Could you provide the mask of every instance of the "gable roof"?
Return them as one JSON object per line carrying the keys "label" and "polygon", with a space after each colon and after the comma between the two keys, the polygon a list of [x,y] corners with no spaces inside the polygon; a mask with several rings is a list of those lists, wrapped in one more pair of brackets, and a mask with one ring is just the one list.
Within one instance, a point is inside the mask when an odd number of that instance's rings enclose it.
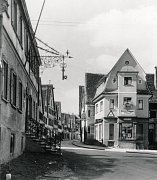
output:
{"label": "gable roof", "polygon": [[86,104],[91,103],[92,103],[92,98],[93,100],[96,91],[96,87],[98,86],[96,86],[99,81],[104,75],[102,74],[86,73],[85,76],[85,102]]}
{"label": "gable roof", "polygon": [[[116,63],[107,75],[108,76],[104,77],[106,80],[105,84],[104,85],[104,90],[100,93],[95,95],[94,99],[102,94],[111,92],[115,94],[118,88],[117,75],[119,73],[138,73],[138,77],[144,81],[146,83],[144,84],[143,82],[143,86],[139,86],[137,92],[139,94],[150,94],[149,87],[147,86],[146,79],[146,74],[141,66],[137,61],[132,54],[129,49],[126,49],[125,52],[124,52]],[[116,79],[116,83],[113,83],[113,79]],[[104,82],[102,81],[98,83],[100,84]]]}

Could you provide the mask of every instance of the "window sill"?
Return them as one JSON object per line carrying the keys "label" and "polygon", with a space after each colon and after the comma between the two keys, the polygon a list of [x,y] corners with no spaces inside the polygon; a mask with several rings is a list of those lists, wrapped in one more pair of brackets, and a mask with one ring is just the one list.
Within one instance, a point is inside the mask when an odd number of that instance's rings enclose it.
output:
{"label": "window sill", "polygon": [[15,105],[11,103],[11,106],[15,109],[17,109],[16,105]]}
{"label": "window sill", "polygon": [[22,110],[18,108],[18,112],[21,114],[22,114]]}
{"label": "window sill", "polygon": [[9,103],[9,101],[3,97],[2,96],[2,100],[6,103]]}
{"label": "window sill", "polygon": [[123,86],[127,87],[133,87],[133,85],[131,84],[128,84]]}
{"label": "window sill", "polygon": [[132,141],[130,142],[135,141],[136,141],[136,139],[119,139],[119,141],[129,141],[127,142]]}

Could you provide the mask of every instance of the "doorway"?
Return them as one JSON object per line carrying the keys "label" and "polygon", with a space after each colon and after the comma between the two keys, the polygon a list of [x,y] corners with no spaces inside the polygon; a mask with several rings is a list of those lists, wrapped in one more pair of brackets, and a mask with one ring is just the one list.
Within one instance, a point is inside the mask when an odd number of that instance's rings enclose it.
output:
{"label": "doorway", "polygon": [[155,144],[155,124],[149,124],[148,138],[149,144],[149,149],[156,149]]}

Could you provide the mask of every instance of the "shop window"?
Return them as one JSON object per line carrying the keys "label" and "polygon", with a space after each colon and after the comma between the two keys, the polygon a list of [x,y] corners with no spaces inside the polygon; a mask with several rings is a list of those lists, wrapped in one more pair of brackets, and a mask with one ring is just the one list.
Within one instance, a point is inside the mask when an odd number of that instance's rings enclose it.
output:
{"label": "shop window", "polygon": [[114,99],[110,99],[110,109],[114,109]]}
{"label": "shop window", "polygon": [[143,100],[138,100],[138,108],[139,110],[143,110]]}
{"label": "shop window", "polygon": [[103,111],[103,101],[101,101],[100,104],[100,112]]}
{"label": "shop window", "polygon": [[102,141],[102,124],[99,124],[99,141]]}
{"label": "shop window", "polygon": [[124,77],[124,84],[125,86],[130,85],[132,85],[132,77]]}
{"label": "shop window", "polygon": [[14,154],[15,142],[15,134],[12,133],[10,137],[10,154]]}
{"label": "shop window", "polygon": [[120,136],[122,140],[128,140],[133,138],[133,127],[132,123],[124,123],[120,124]]}
{"label": "shop window", "polygon": [[3,62],[4,75],[3,78],[3,97],[6,101],[8,98],[8,65],[4,60]]}
{"label": "shop window", "polygon": [[95,139],[98,140],[98,125],[95,125]]}

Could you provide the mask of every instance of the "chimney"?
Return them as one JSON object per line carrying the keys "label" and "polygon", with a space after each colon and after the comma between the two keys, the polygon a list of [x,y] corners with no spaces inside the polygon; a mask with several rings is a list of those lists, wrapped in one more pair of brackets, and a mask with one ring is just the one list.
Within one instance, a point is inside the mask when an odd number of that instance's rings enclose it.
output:
{"label": "chimney", "polygon": [[157,65],[155,68],[155,72],[154,81],[155,88],[157,91]]}

